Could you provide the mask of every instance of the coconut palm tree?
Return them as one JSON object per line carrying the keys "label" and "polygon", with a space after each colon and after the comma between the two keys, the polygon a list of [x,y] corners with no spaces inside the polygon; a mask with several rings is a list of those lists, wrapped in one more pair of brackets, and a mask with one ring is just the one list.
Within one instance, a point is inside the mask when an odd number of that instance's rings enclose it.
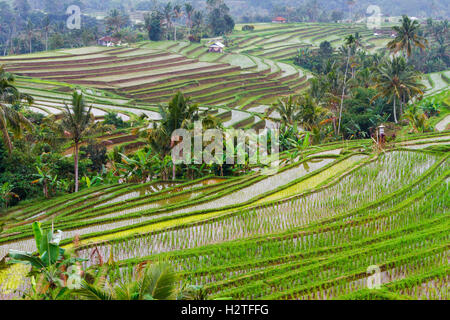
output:
{"label": "coconut palm tree", "polygon": [[110,31],[111,30],[114,34],[117,34],[121,28],[126,22],[125,18],[117,9],[113,9],[113,11],[112,9],[107,17],[106,16],[105,23]]}
{"label": "coconut palm tree", "polygon": [[167,33],[167,40],[169,40],[169,32],[172,22],[171,23],[172,13],[172,6],[171,2],[168,2],[164,8],[163,13],[166,21]]}
{"label": "coconut palm tree", "polygon": [[159,263],[146,266],[138,265],[134,271],[134,280],[130,275],[116,284],[108,282],[105,277],[96,284],[90,284],[83,280],[81,284],[82,289],[76,291],[74,294],[88,300],[176,300],[176,288],[177,278],[176,274],[167,263]]}
{"label": "coconut palm tree", "polygon": [[92,106],[87,107],[82,93],[75,91],[72,96],[72,101],[69,107],[66,103],[62,115],[62,119],[56,123],[56,128],[61,135],[70,138],[74,143],[74,154],[75,176],[75,192],[77,192],[79,188],[78,166],[79,156],[79,149],[80,143],[86,136],[94,131],[95,127],[94,117],[91,112]]}
{"label": "coconut palm tree", "polygon": [[347,46],[347,58],[346,67],[344,75],[344,79],[343,83],[341,99],[339,111],[339,116],[337,134],[339,134],[341,125],[342,113],[344,99],[345,89],[346,91],[347,76],[350,60],[352,48],[352,46],[356,46],[359,40],[359,34],[354,35],[356,36],[351,35],[347,36],[344,41],[346,46]]}
{"label": "coconut palm tree", "polygon": [[415,71],[408,65],[403,57],[393,57],[392,59],[388,59],[377,69],[375,89],[380,92],[371,100],[373,101],[379,97],[383,97],[388,98],[388,102],[393,102],[393,114],[395,123],[397,123],[397,111],[396,109],[397,99],[401,104],[400,108],[402,113],[402,104],[416,95],[422,95],[423,84],[420,83],[421,78],[420,74]]}
{"label": "coconut palm tree", "polygon": [[18,111],[11,107],[25,99],[30,105],[33,101],[32,97],[28,95],[20,93],[14,84],[14,76],[4,70],[4,68],[0,65],[0,129],[2,133],[4,142],[7,148],[9,153],[11,153],[13,149],[11,138],[8,131],[8,127],[11,128],[16,135],[20,135],[23,128],[32,129],[32,123]]}
{"label": "coconut palm tree", "polygon": [[428,118],[425,113],[421,112],[419,112],[417,105],[412,105],[405,113],[404,117],[408,120],[411,127],[414,132],[418,133],[422,133],[431,130],[431,127],[428,122]]}
{"label": "coconut palm tree", "polygon": [[51,22],[48,14],[47,14],[42,21],[42,26],[45,36],[45,51],[48,51],[48,36],[51,24]]}
{"label": "coconut palm tree", "polygon": [[322,123],[322,121],[326,119],[330,113],[327,109],[319,106],[317,104],[313,97],[307,93],[306,93],[300,97],[297,102],[299,107],[298,119],[300,123],[305,130],[313,132],[315,129],[319,129]]}
{"label": "coconut palm tree", "polygon": [[[191,104],[189,98],[185,98],[181,92],[178,92],[168,104],[167,106],[159,106],[159,111],[161,115],[162,119],[158,121],[158,125],[149,129],[145,135],[148,137],[151,148],[159,154],[161,159],[164,159],[168,154],[173,146],[172,143],[172,133],[177,129],[185,128],[186,129],[191,127],[194,121],[199,118],[198,111],[199,110],[197,105]],[[173,179],[175,179],[175,164],[173,164]]]}
{"label": "coconut palm tree", "polygon": [[[182,10],[180,5],[176,4],[173,8],[173,18],[176,19],[180,18],[183,14]],[[177,27],[175,21],[174,23],[174,41],[177,41],[176,33]]]}
{"label": "coconut palm tree", "polygon": [[393,29],[397,34],[395,38],[387,44],[387,47],[391,52],[396,53],[402,51],[409,57],[412,51],[412,47],[415,46],[424,49],[427,43],[426,39],[418,35],[418,33],[420,26],[417,20],[412,21],[408,16],[404,15],[402,18],[400,26],[394,26]]}
{"label": "coconut palm tree", "polygon": [[187,26],[189,30],[189,33],[191,33],[192,25],[192,20],[191,18],[194,11],[194,10],[193,6],[189,3],[185,3],[185,6],[184,6],[187,18]]}
{"label": "coconut palm tree", "polygon": [[297,99],[292,95],[286,98],[278,99],[277,103],[273,104],[274,111],[278,112],[281,118],[282,124],[287,125],[292,125],[292,126],[298,122],[300,117],[300,109],[297,103]]}
{"label": "coconut palm tree", "polygon": [[29,53],[32,53],[32,40],[34,28],[34,26],[31,20],[32,19],[28,19],[26,26],[26,31],[29,47]]}

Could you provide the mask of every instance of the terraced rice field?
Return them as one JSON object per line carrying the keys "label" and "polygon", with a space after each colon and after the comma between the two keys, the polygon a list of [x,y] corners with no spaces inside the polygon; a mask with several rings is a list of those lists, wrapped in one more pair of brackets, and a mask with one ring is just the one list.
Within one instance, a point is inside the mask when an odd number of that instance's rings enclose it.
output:
{"label": "terraced rice field", "polygon": [[[34,241],[31,237],[30,222],[39,220],[45,228],[53,225],[64,232],[63,246],[72,247],[72,239],[78,234],[82,244],[76,249],[80,257],[90,258],[95,247],[104,259],[113,256],[118,273],[144,261],[169,260],[182,277],[194,284],[203,284],[212,298],[232,297],[240,299],[448,299],[449,264],[449,163],[448,146],[450,135],[446,132],[417,136],[388,148],[383,153],[372,153],[369,140],[329,144],[305,151],[304,156],[291,163],[287,162],[273,176],[266,176],[257,171],[238,177],[207,177],[193,181],[153,181],[146,184],[121,184],[94,188],[41,203],[32,203],[11,210],[9,221],[0,235],[0,259],[11,249],[34,251]],[[13,298],[29,285],[24,279],[26,268],[14,266],[0,272],[0,298]],[[367,289],[368,267],[373,265],[380,267],[381,290]],[[86,261],[86,267],[95,267],[95,260]]]}
{"label": "terraced rice field", "polygon": [[[140,47],[131,48],[109,49],[92,48],[93,52],[87,53],[78,50],[70,51],[57,51],[52,55],[34,55],[30,57],[0,59],[0,64],[5,64],[7,70],[23,77],[20,81],[26,91],[30,93],[43,90],[48,92],[32,107],[43,112],[53,112],[61,106],[57,104],[53,105],[49,98],[65,98],[64,94],[59,91],[75,86],[93,88],[101,97],[92,97],[98,100],[108,100],[105,96],[112,98],[113,106],[96,105],[97,109],[108,108],[137,114],[142,110],[122,109],[116,105],[126,105],[129,109],[131,104],[137,105],[137,109],[150,109],[156,104],[168,101],[174,93],[180,90],[194,101],[206,105],[224,105],[230,107],[238,106],[243,98],[254,94],[267,95],[274,92],[288,94],[294,92],[290,80],[303,81],[300,73],[295,69],[289,67],[282,69],[274,66],[274,71],[269,64],[259,64],[251,57],[237,54],[215,55],[212,61],[206,53],[206,47],[200,44],[178,43],[174,42],[167,46],[163,41],[157,48],[154,44],[143,43]],[[201,53],[198,57],[191,57],[187,55]],[[204,53],[207,57],[201,58]],[[233,99],[227,103],[221,103]],[[102,115],[100,110],[98,116]]]}
{"label": "terraced rice field", "polygon": [[260,128],[266,125],[260,118],[261,112],[250,112],[246,110],[272,104],[277,97],[302,92],[307,86],[307,80],[310,75],[292,64],[292,58],[302,46],[317,47],[321,41],[328,40],[337,46],[346,35],[358,31],[363,37],[365,46],[378,46],[371,44],[372,38],[381,43],[382,39],[375,37],[364,25],[326,24],[303,23],[283,25],[261,24],[252,32],[238,32],[232,35],[225,54],[207,53],[207,42],[197,43],[165,41],[155,42],[143,42],[130,48],[115,48],[93,47],[59,50],[50,52],[1,58],[0,64],[4,64],[7,70],[19,76],[18,83],[21,90],[37,98],[31,110],[44,114],[53,114],[61,112],[63,101],[70,101],[70,91],[80,87],[94,107],[93,112],[97,119],[102,119],[107,111],[114,110],[124,120],[143,114],[154,120],[159,120],[156,105],[168,101],[177,91],[181,91],[195,102],[214,111],[219,106],[229,109],[239,109],[241,113],[233,113],[233,117],[225,121],[226,126]]}

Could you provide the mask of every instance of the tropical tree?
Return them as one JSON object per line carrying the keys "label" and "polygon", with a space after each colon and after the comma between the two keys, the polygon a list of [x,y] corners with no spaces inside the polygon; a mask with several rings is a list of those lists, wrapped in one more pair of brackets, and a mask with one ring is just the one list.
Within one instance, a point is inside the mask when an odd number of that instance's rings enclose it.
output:
{"label": "tropical tree", "polygon": [[289,125],[294,126],[298,123],[300,116],[300,109],[297,103],[297,98],[292,95],[285,98],[278,99],[277,103],[272,104],[273,110],[279,114],[281,119],[282,125]]}
{"label": "tropical tree", "polygon": [[[67,294],[70,289],[76,289],[81,281],[81,268],[79,263],[86,260],[75,257],[73,251],[64,249],[59,246],[62,236],[62,231],[53,232],[53,228],[50,230],[44,230],[39,222],[33,222],[32,228],[36,245],[36,253],[14,250],[9,251],[10,264],[23,264],[31,266],[31,272],[27,275],[31,277],[31,287],[29,291],[24,294],[26,298],[38,300],[61,299],[68,298]],[[79,272],[68,274],[68,270],[79,270]]]}
{"label": "tropical tree", "polygon": [[10,201],[15,197],[15,198],[19,198],[19,196],[15,193],[13,192],[14,186],[8,182],[4,182],[0,187],[0,198],[2,201],[2,206],[3,204],[5,208],[7,208]]}
{"label": "tropical tree", "polygon": [[[182,10],[180,5],[176,4],[173,8],[173,18],[176,19],[180,18],[183,14]],[[175,22],[174,25],[174,41],[177,41],[177,37],[176,33],[177,27]]]}
{"label": "tropical tree", "polygon": [[426,132],[431,130],[431,126],[428,122],[428,118],[425,113],[421,112],[419,112],[419,109],[416,104],[414,104],[405,112],[404,117],[408,120],[413,132],[417,133],[421,133]]}
{"label": "tropical tree", "polygon": [[20,112],[11,107],[13,105],[19,103],[23,100],[26,100],[30,105],[34,100],[28,95],[20,93],[14,84],[14,76],[4,70],[4,68],[0,65],[0,129],[2,133],[4,142],[9,153],[11,153],[13,149],[13,145],[8,131],[8,127],[12,129],[15,134],[19,137],[23,128],[30,129],[33,127],[32,123]]}
{"label": "tropical tree", "polygon": [[202,30],[203,20],[203,15],[201,11],[194,11],[194,14],[192,15],[191,26],[191,33],[195,34],[193,35],[197,35],[201,34]]}
{"label": "tropical tree", "polygon": [[350,61],[352,46],[356,44],[357,42],[358,35],[356,36],[350,35],[345,38],[345,44],[347,47],[347,59],[343,82],[341,99],[339,111],[339,116],[337,134],[341,133],[340,132],[342,115],[343,106],[347,80],[347,75]]}
{"label": "tropical tree", "polygon": [[62,115],[62,119],[56,123],[56,127],[61,135],[72,140],[74,144],[74,154],[75,176],[75,192],[77,192],[79,188],[79,179],[78,172],[79,152],[80,142],[89,134],[93,132],[95,128],[94,116],[91,112],[92,106],[87,106],[82,94],[75,91],[72,96],[72,101],[70,107],[65,103]]}
{"label": "tropical tree", "polygon": [[171,2],[168,2],[164,8],[163,13],[166,21],[167,35],[167,40],[169,40],[169,31],[171,27],[172,23],[172,6]]}
{"label": "tropical tree", "polygon": [[413,46],[415,46],[424,49],[427,43],[427,40],[418,34],[420,27],[420,23],[416,20],[412,21],[408,16],[404,15],[400,21],[402,25],[398,26],[395,26],[392,28],[397,34],[395,38],[387,44],[387,47],[391,52],[396,53],[402,50],[409,57],[411,54]]}
{"label": "tropical tree", "polygon": [[189,3],[185,3],[185,5],[184,6],[187,18],[186,22],[190,34],[192,27],[192,14],[194,13],[194,9],[192,5]]}
{"label": "tropical tree", "polygon": [[[174,140],[171,133],[178,129],[187,129],[192,127],[194,121],[199,119],[198,110],[198,106],[190,103],[190,99],[185,97],[181,92],[178,92],[166,106],[159,105],[159,109],[162,119],[153,125],[145,134],[148,137],[151,148],[159,154],[161,159],[164,159],[174,145],[173,144]],[[173,179],[175,179],[175,165],[173,162]]]}
{"label": "tropical tree", "polygon": [[121,162],[116,164],[116,166],[121,174],[122,178],[129,182],[145,182],[152,177],[157,170],[159,163],[159,158],[154,154],[152,155],[153,151],[150,149],[146,152],[140,150],[135,153],[133,157],[128,157],[121,153]]}
{"label": "tropical tree", "polygon": [[32,181],[32,185],[38,183],[42,185],[44,197],[48,199],[49,197],[49,192],[53,186],[57,184],[57,175],[53,176],[52,173],[52,169],[47,165],[43,163],[41,157],[38,157],[36,166],[37,174],[35,174],[36,180]]}
{"label": "tropical tree", "polygon": [[32,53],[32,41],[34,26],[31,20],[32,19],[28,19],[26,26],[26,33],[28,41],[29,49],[29,53]]}
{"label": "tropical tree", "polygon": [[400,103],[400,112],[402,112],[402,104],[416,95],[422,95],[423,84],[420,83],[421,75],[407,65],[405,59],[402,57],[393,57],[392,59],[388,59],[378,68],[376,76],[376,83],[374,87],[380,92],[371,100],[373,101],[379,97],[383,97],[388,98],[388,102],[393,102],[393,114],[395,123],[398,122],[396,106],[398,100]]}
{"label": "tropical tree", "polygon": [[85,281],[81,282],[81,289],[75,292],[76,295],[88,300],[175,300],[177,295],[176,290],[177,278],[176,274],[172,269],[168,263],[158,263],[145,266],[141,264],[136,267],[134,271],[134,275],[129,275],[122,279],[117,284],[109,283],[105,277],[96,284],[91,284]]}
{"label": "tropical tree", "polygon": [[45,51],[48,51],[48,36],[50,28],[51,22],[48,14],[47,14],[42,21],[42,27],[44,32],[45,38]]}
{"label": "tropical tree", "polygon": [[125,25],[126,25],[127,19],[119,10],[115,9],[112,9],[106,19],[105,18],[105,23],[108,28],[108,30],[112,31],[115,34],[117,34],[121,28]]}
{"label": "tropical tree", "polygon": [[329,114],[328,110],[317,105],[317,104],[313,97],[307,93],[299,98],[297,102],[299,107],[298,119],[301,125],[305,130],[312,131],[322,125],[322,121],[326,119]]}

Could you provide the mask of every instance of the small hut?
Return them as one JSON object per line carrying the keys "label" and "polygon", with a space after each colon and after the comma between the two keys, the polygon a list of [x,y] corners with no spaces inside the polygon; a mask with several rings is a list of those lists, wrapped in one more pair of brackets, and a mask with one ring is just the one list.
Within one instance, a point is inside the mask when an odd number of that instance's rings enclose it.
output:
{"label": "small hut", "polygon": [[208,52],[216,52],[223,53],[225,46],[225,45],[218,41],[210,45],[208,49]]}
{"label": "small hut", "polygon": [[288,20],[282,17],[279,16],[275,18],[272,21],[272,23],[286,23],[287,21]]}
{"label": "small hut", "polygon": [[110,47],[112,46],[116,46],[120,42],[117,38],[109,37],[111,36],[106,36],[97,40],[98,45]]}

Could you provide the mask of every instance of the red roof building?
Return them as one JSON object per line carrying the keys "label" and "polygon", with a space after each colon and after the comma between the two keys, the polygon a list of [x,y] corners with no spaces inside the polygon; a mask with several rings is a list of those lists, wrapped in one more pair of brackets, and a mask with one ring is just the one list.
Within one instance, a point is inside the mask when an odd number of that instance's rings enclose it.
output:
{"label": "red roof building", "polygon": [[284,18],[279,16],[279,17],[274,18],[272,21],[272,23],[285,23],[288,21]]}
{"label": "red roof building", "polygon": [[97,40],[98,45],[105,46],[112,46],[116,45],[119,41],[117,38],[109,37],[110,36],[106,36],[101,38]]}

